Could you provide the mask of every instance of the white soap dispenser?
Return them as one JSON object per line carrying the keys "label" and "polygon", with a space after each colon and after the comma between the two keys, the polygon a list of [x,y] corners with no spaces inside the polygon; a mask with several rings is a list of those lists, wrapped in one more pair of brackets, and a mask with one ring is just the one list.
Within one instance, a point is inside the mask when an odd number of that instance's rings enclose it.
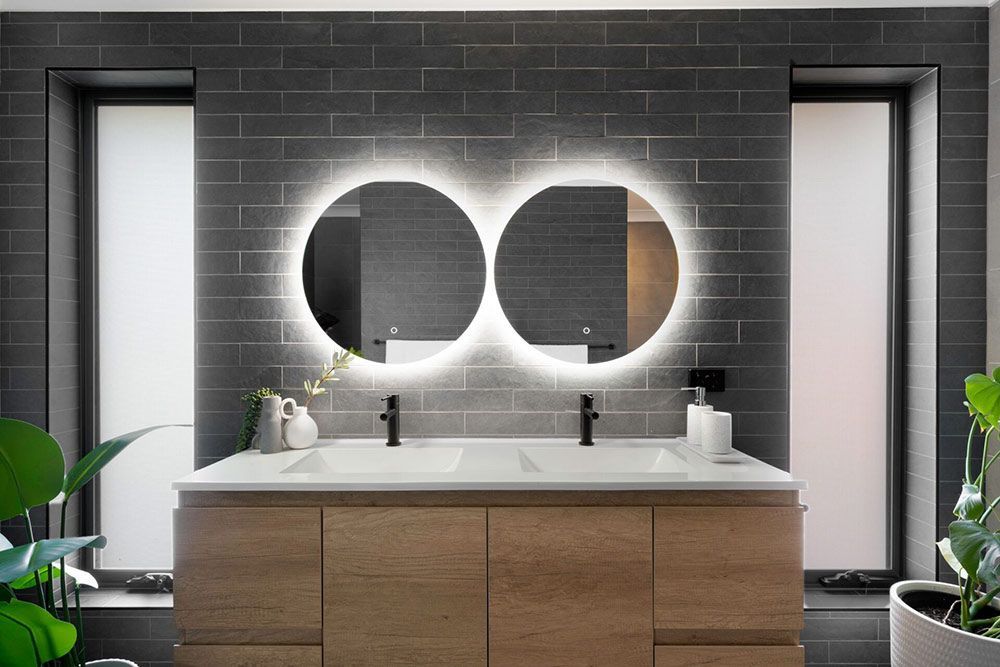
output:
{"label": "white soap dispenser", "polygon": [[701,420],[702,414],[713,411],[713,406],[706,403],[706,388],[702,386],[695,387],[684,387],[683,390],[693,390],[695,393],[695,403],[687,405],[687,434],[686,436],[688,444],[700,446],[702,442],[701,431]]}

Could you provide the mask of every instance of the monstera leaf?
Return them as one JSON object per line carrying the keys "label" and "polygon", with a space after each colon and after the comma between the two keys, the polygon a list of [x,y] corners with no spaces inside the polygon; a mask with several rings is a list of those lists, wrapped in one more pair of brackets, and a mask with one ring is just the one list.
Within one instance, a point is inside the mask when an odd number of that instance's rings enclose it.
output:
{"label": "monstera leaf", "polygon": [[989,529],[975,521],[959,520],[951,523],[949,527],[950,546],[952,552],[964,570],[984,585],[988,591],[1000,586],[1000,537]]}
{"label": "monstera leaf", "polygon": [[111,439],[100,444],[90,451],[75,464],[66,475],[62,490],[67,498],[82,488],[105,466],[133,442],[144,435],[152,431],[173,426],[190,426],[188,425],[160,425],[137,430]]}
{"label": "monstera leaf", "polygon": [[40,540],[33,543],[0,551],[0,583],[10,583],[34,572],[82,548],[103,548],[107,542],[105,536],[86,536],[80,537]]}
{"label": "monstera leaf", "polygon": [[36,665],[55,660],[67,654],[74,646],[77,636],[76,628],[71,624],[57,619],[45,609],[30,603],[14,599],[6,602],[0,602],[0,665],[23,666]]}
{"label": "monstera leaf", "polygon": [[965,379],[966,395],[969,404],[981,415],[980,423],[983,419],[995,428],[1000,426],[1000,367],[993,370],[992,377],[980,373],[972,374]]}
{"label": "monstera leaf", "polygon": [[0,422],[0,521],[23,514],[23,510],[50,502],[61,490],[65,466],[63,454],[57,442],[45,431],[29,423],[18,420],[2,418]]}

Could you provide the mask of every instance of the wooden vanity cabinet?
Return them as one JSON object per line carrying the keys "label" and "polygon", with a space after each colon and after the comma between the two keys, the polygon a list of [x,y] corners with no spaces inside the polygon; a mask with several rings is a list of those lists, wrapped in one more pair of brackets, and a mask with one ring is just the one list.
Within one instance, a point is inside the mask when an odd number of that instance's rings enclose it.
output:
{"label": "wooden vanity cabinet", "polygon": [[184,643],[195,645],[317,645],[321,643],[322,624],[321,557],[321,512],[319,508],[262,507],[254,508],[226,508],[182,507],[174,511],[174,586],[175,621]]}
{"label": "wooden vanity cabinet", "polygon": [[762,631],[778,637],[773,631],[793,631],[796,635],[803,625],[802,508],[790,507],[654,507],[653,548],[655,563],[653,616],[655,627],[667,631]]}
{"label": "wooden vanity cabinet", "polygon": [[489,664],[499,667],[527,665],[615,665],[619,667],[648,667],[652,662],[652,625],[650,620],[652,564],[652,511],[650,507],[519,507],[489,509]]}
{"label": "wooden vanity cabinet", "polygon": [[385,508],[327,507],[323,512],[324,663],[327,667],[377,665],[486,665],[487,655],[487,517],[485,508]]}
{"label": "wooden vanity cabinet", "polygon": [[662,667],[790,667],[804,664],[798,638],[802,623],[802,513],[797,492],[493,492],[325,493],[291,492],[183,493],[175,518],[175,615],[182,640],[175,653],[177,665],[301,665],[305,667],[351,665],[571,666]]}

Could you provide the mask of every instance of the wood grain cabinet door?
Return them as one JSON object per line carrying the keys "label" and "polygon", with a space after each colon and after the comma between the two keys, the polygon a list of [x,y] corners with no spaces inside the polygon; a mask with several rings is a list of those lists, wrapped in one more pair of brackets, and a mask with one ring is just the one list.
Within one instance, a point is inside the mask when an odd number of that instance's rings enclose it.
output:
{"label": "wood grain cabinet door", "polygon": [[320,644],[322,623],[321,592],[321,510],[317,508],[182,508],[174,510],[175,621],[186,644]]}
{"label": "wood grain cabinet door", "polygon": [[652,665],[653,637],[651,618],[652,546],[652,513],[649,507],[548,507],[540,508],[489,508],[489,650],[491,667],[571,665],[575,667],[590,665],[625,667]]}
{"label": "wood grain cabinet door", "polygon": [[800,630],[803,625],[802,511],[801,507],[655,507],[654,512],[654,624],[657,629]]}
{"label": "wood grain cabinet door", "polygon": [[657,646],[655,650],[655,667],[802,667],[804,663],[804,649],[800,646]]}
{"label": "wood grain cabinet door", "polygon": [[414,665],[486,666],[487,605],[486,588],[486,508],[381,508],[339,507],[324,509],[324,662],[325,666]]}
{"label": "wood grain cabinet door", "polygon": [[321,667],[322,659],[322,648],[318,646],[283,646],[182,645],[175,647],[174,667]]}

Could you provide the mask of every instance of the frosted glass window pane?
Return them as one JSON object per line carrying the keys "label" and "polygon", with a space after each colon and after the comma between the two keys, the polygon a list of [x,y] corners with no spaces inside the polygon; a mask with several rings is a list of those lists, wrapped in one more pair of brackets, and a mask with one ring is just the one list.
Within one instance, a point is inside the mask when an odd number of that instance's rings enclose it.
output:
{"label": "frosted glass window pane", "polygon": [[810,484],[802,499],[811,508],[805,518],[805,567],[810,569],[887,568],[887,415],[889,308],[889,211],[890,105],[882,102],[818,103],[794,103],[792,110],[790,412],[791,472]]}
{"label": "frosted glass window pane", "polygon": [[[193,109],[189,106],[106,106],[98,107],[97,126],[99,406],[101,440],[150,425],[169,423],[193,424],[194,400],[193,186]],[[101,473],[99,491],[100,532],[108,537],[108,548],[97,552],[98,567],[154,570],[172,567],[171,509],[176,506],[176,495],[169,487],[171,481],[193,470],[193,434],[191,429],[170,429],[145,436],[127,449]]]}

